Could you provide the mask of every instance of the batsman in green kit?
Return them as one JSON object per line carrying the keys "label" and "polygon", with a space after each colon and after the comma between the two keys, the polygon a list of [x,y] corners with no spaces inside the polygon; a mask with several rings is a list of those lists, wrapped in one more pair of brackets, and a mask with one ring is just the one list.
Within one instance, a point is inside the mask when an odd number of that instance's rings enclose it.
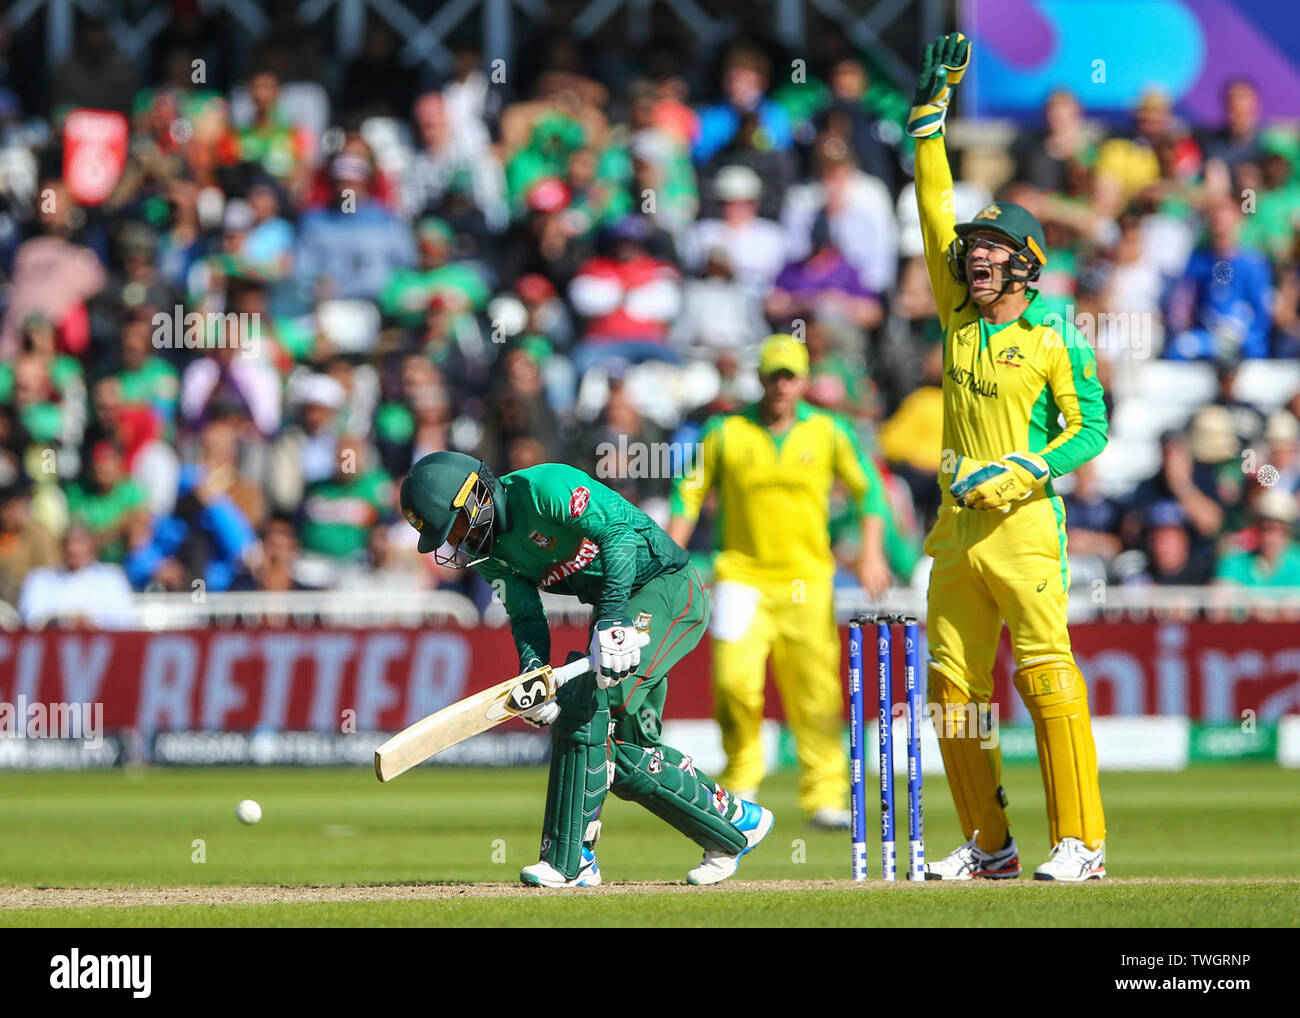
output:
{"label": "batsman in green kit", "polygon": [[590,887],[602,882],[595,851],[606,792],[637,802],[704,848],[703,862],[687,874],[692,884],[712,884],[732,876],[740,861],[771,829],[773,814],[757,804],[735,798],[696,768],[691,758],[660,741],[669,670],[698,644],[709,623],[709,600],[687,555],[647,514],[580,470],[563,464],[542,464],[497,478],[480,460],[455,452],[438,452],[419,460],[401,485],[401,507],[407,521],[420,532],[419,549],[452,569],[476,566],[506,607],[522,673],[551,662],[552,641],[539,590],[571,595],[594,607],[587,651],[594,667],[522,716],[530,723],[550,730],[552,749],[539,862],[520,871],[523,883],[544,887]]}

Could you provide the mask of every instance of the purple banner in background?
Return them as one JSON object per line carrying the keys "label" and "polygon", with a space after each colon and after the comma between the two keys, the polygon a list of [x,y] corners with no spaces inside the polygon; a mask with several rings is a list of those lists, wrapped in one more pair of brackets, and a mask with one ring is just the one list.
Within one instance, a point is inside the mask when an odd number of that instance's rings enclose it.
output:
{"label": "purple banner in background", "polygon": [[1265,119],[1300,118],[1300,4],[1291,0],[965,0],[962,29],[976,41],[975,59],[962,87],[962,113],[968,116],[1036,120],[1047,95],[1059,87],[1072,91],[1090,113],[1124,120],[1144,90],[1156,86],[1173,96],[1179,114],[1197,126],[1218,126],[1222,118],[1221,95],[1225,83],[1244,76],[1259,85]]}

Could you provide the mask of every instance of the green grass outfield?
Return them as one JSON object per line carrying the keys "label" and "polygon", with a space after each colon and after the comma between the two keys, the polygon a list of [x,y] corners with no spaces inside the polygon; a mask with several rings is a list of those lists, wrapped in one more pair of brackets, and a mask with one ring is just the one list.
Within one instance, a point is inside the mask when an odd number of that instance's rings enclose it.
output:
{"label": "green grass outfield", "polygon": [[[381,787],[365,769],[158,769],[86,773],[0,774],[0,926],[522,925],[1047,926],[1300,926],[1300,775],[1269,765],[1237,765],[1167,773],[1103,773],[1110,881],[1083,886],[1035,885],[1028,873],[1047,853],[1043,795],[1036,768],[1008,768],[1005,777],[1026,874],[1019,881],[970,885],[848,884],[848,835],[808,831],[795,810],[793,776],[780,774],[765,784],[761,798],[778,816],[771,835],[743,864],[734,885],[691,889],[682,883],[700,850],[648,813],[610,797],[599,854],[606,887],[577,893],[525,890],[515,883],[519,867],[535,860],[545,778],[543,769],[483,770],[423,768]],[[926,843],[932,856],[944,854],[961,840],[945,784],[927,780]],[[246,796],[261,801],[265,819],[250,828],[234,819],[235,803]],[[874,815],[868,832],[871,874],[880,872]],[[899,870],[905,870],[906,842],[901,840]]]}

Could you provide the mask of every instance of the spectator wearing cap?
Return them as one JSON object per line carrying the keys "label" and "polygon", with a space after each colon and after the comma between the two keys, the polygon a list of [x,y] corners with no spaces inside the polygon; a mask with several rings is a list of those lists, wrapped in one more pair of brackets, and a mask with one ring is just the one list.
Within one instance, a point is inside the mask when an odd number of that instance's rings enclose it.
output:
{"label": "spectator wearing cap", "polygon": [[372,164],[366,155],[345,151],[335,156],[328,170],[334,193],[325,207],[305,213],[301,219],[296,270],[301,295],[305,300],[340,298],[376,299],[396,270],[416,266],[417,254],[410,230],[370,195]]}
{"label": "spectator wearing cap", "polygon": [[501,165],[487,141],[485,131],[456,131],[447,110],[446,101],[441,93],[431,92],[420,97],[415,103],[414,118],[422,147],[412,161],[403,181],[402,202],[408,218],[439,213],[450,192],[458,191],[468,197],[492,232],[499,233],[507,227],[509,214],[505,201],[505,181]]}
{"label": "spectator wearing cap", "polygon": [[61,565],[34,568],[24,578],[17,606],[24,625],[39,629],[57,616],[63,623],[106,629],[126,629],[131,623],[132,591],[121,566],[96,560],[96,541],[85,525],[74,522],[63,535]]}
{"label": "spectator wearing cap", "polygon": [[1294,495],[1273,488],[1261,493],[1253,506],[1257,527],[1257,543],[1254,549],[1225,556],[1219,564],[1214,576],[1216,583],[1258,588],[1300,588],[1300,546],[1295,539],[1295,523],[1300,512]]}
{"label": "spectator wearing cap", "polygon": [[574,369],[579,379],[590,367],[616,360],[635,362],[650,360],[676,361],[677,355],[668,343],[669,329],[681,306],[681,275],[673,265],[651,254],[648,247],[654,233],[646,217],[635,216],[626,218],[605,234],[606,253],[583,263],[569,287],[570,303],[587,324],[574,356]]}
{"label": "spectator wearing cap", "polygon": [[0,490],[0,601],[15,602],[27,573],[36,568],[53,566],[61,562],[60,542],[46,525],[32,516],[31,483],[24,478],[16,480]]}
{"label": "spectator wearing cap", "polygon": [[1231,528],[1239,525],[1245,486],[1245,477],[1240,456],[1241,445],[1234,431],[1231,413],[1222,407],[1210,404],[1194,413],[1188,433],[1190,451],[1197,468],[1208,470],[1214,482],[1217,499],[1226,512],[1224,526]]}
{"label": "spectator wearing cap", "polygon": [[766,96],[771,66],[762,51],[743,43],[733,47],[725,57],[722,76],[723,101],[699,109],[699,132],[691,152],[697,163],[703,164],[732,141],[740,127],[742,116],[747,113],[756,114],[756,126],[766,147],[783,152],[793,145],[792,126],[785,110]]}
{"label": "spectator wearing cap", "polygon": [[267,492],[275,512],[292,513],[300,506],[306,488],[335,475],[339,456],[338,415],[347,395],[338,380],[322,373],[300,375],[289,388],[295,418],[275,440],[271,447],[267,465]]}
{"label": "spectator wearing cap", "polygon": [[758,216],[758,201],[763,185],[757,173],[745,166],[727,166],[718,172],[713,185],[714,193],[721,205],[720,218],[700,220],[692,232],[688,247],[688,260],[694,268],[702,267],[710,251],[719,247],[725,251],[735,279],[753,295],[761,299],[786,262],[788,245],[787,233],[779,224]]}
{"label": "spectator wearing cap", "polygon": [[1208,242],[1194,251],[1183,274],[1171,292],[1166,313],[1169,336],[1164,352],[1166,358],[1177,360],[1228,358],[1265,358],[1270,355],[1269,336],[1272,325],[1272,273],[1265,255],[1240,243],[1242,213],[1237,198],[1219,198],[1208,209]]}
{"label": "spectator wearing cap", "polygon": [[893,200],[885,183],[858,170],[851,152],[841,138],[831,135],[821,139],[816,148],[814,160],[816,180],[791,189],[782,214],[782,222],[790,239],[790,254],[796,259],[802,259],[812,252],[814,227],[820,217],[827,221],[831,238],[860,276],[867,289],[878,294],[892,289],[896,281],[898,250],[898,231]]}

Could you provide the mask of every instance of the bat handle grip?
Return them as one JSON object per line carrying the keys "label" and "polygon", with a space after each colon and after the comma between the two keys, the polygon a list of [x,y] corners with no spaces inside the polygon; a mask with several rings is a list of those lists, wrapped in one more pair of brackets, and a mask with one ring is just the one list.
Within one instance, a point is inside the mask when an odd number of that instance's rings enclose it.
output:
{"label": "bat handle grip", "polygon": [[[557,689],[573,679],[593,670],[593,664],[589,656],[574,661],[553,669],[552,676]],[[649,645],[650,639],[649,633],[638,633],[641,648]]]}

